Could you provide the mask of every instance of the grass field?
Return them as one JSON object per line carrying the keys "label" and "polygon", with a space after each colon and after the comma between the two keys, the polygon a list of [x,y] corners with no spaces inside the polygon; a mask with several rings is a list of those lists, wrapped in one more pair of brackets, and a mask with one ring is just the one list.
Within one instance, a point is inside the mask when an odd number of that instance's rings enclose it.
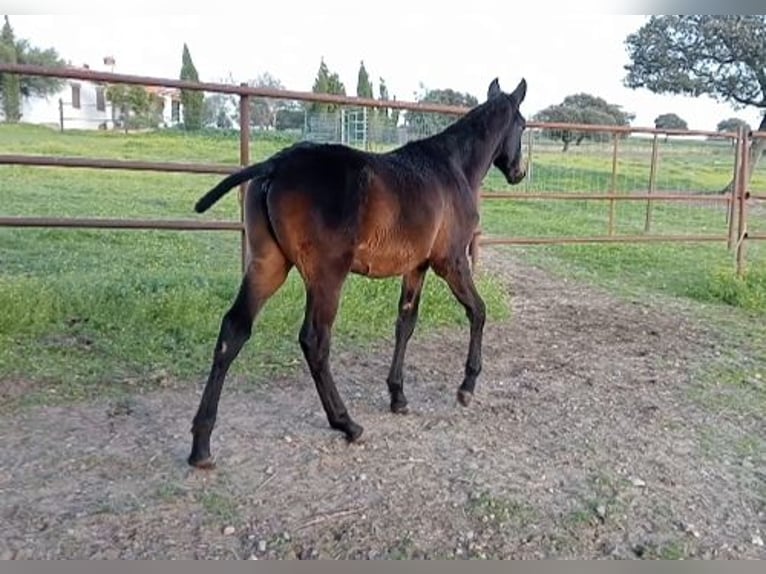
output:
{"label": "grass field", "polygon": [[[0,235],[0,379],[44,382],[39,391],[25,395],[24,401],[59,400],[160,385],[169,380],[197,380],[205,376],[222,313],[228,308],[239,282],[239,238],[233,232],[184,232],[3,229]],[[695,245],[658,244],[523,248],[512,252],[562,273],[574,275],[622,289],[690,298],[740,307],[759,314],[766,312],[766,245],[750,242],[748,249],[749,272],[745,280],[734,277],[732,257],[723,244]],[[214,176],[4,166],[0,168],[0,215],[198,218],[191,210],[195,200],[220,178]],[[144,134],[56,132],[40,127],[2,125],[0,129],[0,153],[17,153],[236,164],[239,142],[235,137],[196,136],[175,132]],[[586,202],[486,201],[483,207],[483,232],[495,235],[600,235],[606,232],[607,204]],[[302,363],[296,337],[302,317],[303,290],[294,272],[284,289],[272,299],[261,316],[254,343],[246,347],[232,371],[251,381]],[[610,144],[590,144],[562,154],[553,146],[540,146],[535,150],[532,179],[521,188],[570,191],[606,191],[611,182]],[[355,277],[347,284],[336,330],[339,345],[366,344],[393,335],[399,281],[372,281]],[[731,151],[724,146],[668,142],[663,148],[658,188],[714,192],[728,182]],[[723,207],[664,205],[654,206],[654,233],[726,233]],[[429,274],[419,329],[465,324],[464,313],[441,282]],[[642,142],[628,149],[619,169],[618,190],[625,192],[642,189],[648,177],[648,143]],[[508,306],[498,282],[482,273],[479,283],[493,320],[508,317]],[[617,233],[641,233],[645,204],[626,203],[617,207]],[[251,156],[258,160],[283,147],[287,141],[275,138],[253,141]],[[203,217],[230,219],[238,217],[234,193]],[[485,183],[488,189],[509,189],[494,172]],[[752,211],[752,228],[765,229],[763,212]],[[766,189],[766,171],[760,170],[754,181],[754,189]]]}
{"label": "grass field", "polygon": [[[133,388],[160,385],[172,379],[198,380],[206,375],[221,317],[232,301],[239,284],[239,236],[232,232],[187,232],[0,229],[0,378],[44,381],[47,395],[27,394],[24,401],[78,398]],[[3,166],[0,170],[0,202],[4,215],[194,218],[193,202],[220,178],[194,175],[111,172],[95,170]],[[43,128],[4,126],[0,127],[0,152],[223,163],[236,163],[239,142],[231,138],[189,137],[179,134],[56,133]],[[296,337],[302,320],[304,297],[301,280],[293,271],[286,285],[267,305],[260,317],[253,343],[246,346],[231,372],[253,380],[303,363]],[[336,326],[338,345],[363,344],[393,335],[399,289],[398,279],[375,281],[352,277],[346,286]],[[464,312],[442,282],[429,275],[425,288],[420,329],[465,323]],[[506,318],[509,310],[502,289],[491,277],[481,277],[480,284],[492,319]],[[236,194],[232,194],[209,213],[211,218],[237,218]],[[261,158],[285,145],[281,140],[253,142],[253,158]]]}

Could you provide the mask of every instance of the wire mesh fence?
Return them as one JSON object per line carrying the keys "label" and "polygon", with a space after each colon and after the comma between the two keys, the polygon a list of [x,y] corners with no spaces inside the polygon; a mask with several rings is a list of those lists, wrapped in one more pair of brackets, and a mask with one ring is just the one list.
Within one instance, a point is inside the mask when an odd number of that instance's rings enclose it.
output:
{"label": "wire mesh fence", "polygon": [[490,173],[484,183],[487,198],[513,191],[512,201],[522,201],[526,197],[547,213],[543,218],[554,221],[557,214],[570,220],[581,219],[584,229],[593,234],[625,235],[648,234],[724,234],[727,230],[730,194],[722,193],[730,184],[735,168],[735,147],[730,144],[733,140],[711,141],[699,136],[693,137],[675,134],[614,132],[607,128],[593,128],[583,137],[543,127],[529,129],[525,137],[524,150],[528,164],[528,175],[521,184],[512,188],[498,174]]}
{"label": "wire mesh fence", "polygon": [[386,151],[411,141],[424,138],[440,131],[435,124],[419,122],[411,117],[412,112],[395,110],[381,107],[377,108],[342,106],[332,111],[316,111],[307,106],[304,110],[304,123],[299,135],[302,139],[324,143],[340,143],[361,149],[373,151]]}

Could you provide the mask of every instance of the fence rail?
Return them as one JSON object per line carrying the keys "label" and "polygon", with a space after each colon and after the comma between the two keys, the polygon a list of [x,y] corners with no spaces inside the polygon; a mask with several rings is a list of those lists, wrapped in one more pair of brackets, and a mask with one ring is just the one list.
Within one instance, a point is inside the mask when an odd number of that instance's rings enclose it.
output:
{"label": "fence rail", "polygon": [[61,157],[30,155],[0,154],[0,165],[19,165],[53,167],[88,168],[146,171],[186,173],[218,175],[228,175],[239,169],[239,165],[205,164],[117,160],[75,157]]}
{"label": "fence rail", "polygon": [[[529,134],[526,153],[530,168],[534,168],[533,158],[542,151],[534,147],[532,134],[557,131],[605,134],[610,146],[611,175],[606,194],[586,190],[566,193],[554,191],[498,192],[480,191],[477,200],[606,201],[609,205],[606,235],[539,237],[505,237],[483,236],[481,229],[477,229],[469,251],[474,265],[479,261],[479,246],[658,242],[726,242],[729,248],[736,251],[737,271],[743,273],[745,266],[745,247],[747,239],[764,240],[766,233],[748,233],[748,200],[766,199],[766,195],[749,193],[750,145],[758,138],[766,138],[766,133],[720,132],[624,126],[598,126],[578,124],[531,122],[527,124]],[[373,99],[205,82],[200,82],[64,68],[52,68],[14,64],[0,64],[0,72],[98,82],[172,88],[236,95],[240,98],[239,115],[240,152],[238,165],[133,161],[92,158],[7,154],[0,155],[0,164],[15,165],[190,173],[197,174],[229,174],[250,162],[250,98],[255,97],[352,106],[396,109],[405,111],[463,115],[469,108],[393,100],[383,101]],[[734,182],[729,193],[715,196],[674,190],[657,191],[658,146],[659,136],[700,137],[733,142],[731,172]],[[213,230],[238,230],[241,235],[243,264],[245,251],[242,203],[244,183],[239,192],[240,221],[224,221],[26,217],[0,217],[0,227],[40,227],[118,229]],[[720,234],[650,234],[653,204],[662,201],[725,204],[728,229]],[[651,137],[651,153],[649,180],[643,193],[626,193],[618,190],[618,166],[625,137],[639,134]],[[646,205],[644,235],[615,233],[617,202],[644,201]]]}
{"label": "fence rail", "polygon": [[219,221],[211,220],[204,221],[188,220],[140,219],[81,218],[27,217],[0,217],[0,227],[14,227],[61,228],[120,229],[185,230],[228,230],[241,231],[245,228],[241,222],[223,220]]}

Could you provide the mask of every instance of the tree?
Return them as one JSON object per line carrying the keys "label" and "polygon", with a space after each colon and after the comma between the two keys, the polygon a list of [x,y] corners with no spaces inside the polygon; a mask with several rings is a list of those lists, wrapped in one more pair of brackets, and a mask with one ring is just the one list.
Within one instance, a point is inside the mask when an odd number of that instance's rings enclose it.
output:
{"label": "tree", "polygon": [[[747,121],[734,117],[722,120],[717,124],[716,129],[717,132],[727,133],[738,132],[741,127],[745,133],[749,133],[752,128]],[[722,139],[730,141],[732,146],[736,146],[736,140],[722,137],[710,136],[708,140],[722,140]],[[730,185],[723,189],[725,190],[731,191]]]}
{"label": "tree", "polygon": [[[667,113],[659,115],[654,121],[656,129],[671,129],[688,130],[688,125],[681,117],[674,113]],[[669,141],[667,133],[665,136],[665,142]]]}
{"label": "tree", "polygon": [[[285,105],[283,100],[277,100],[269,98],[251,98],[250,107],[250,121],[251,125],[263,128],[274,128],[276,123],[276,118],[278,110]],[[248,82],[249,87],[264,88],[279,90],[285,90],[284,86],[279,79],[273,76],[268,72],[263,72],[254,79]]]}
{"label": "tree", "polygon": [[[381,114],[387,121],[391,127],[396,127],[398,124],[399,114],[399,110],[395,108],[384,108],[381,110]],[[378,99],[383,102],[387,102],[391,100],[386,83],[383,77],[379,77],[379,95]],[[397,97],[393,96],[393,101],[395,101]]]}
{"label": "tree", "polygon": [[[238,101],[237,97],[231,94],[213,93],[204,97],[203,112],[203,126],[214,126],[219,129],[230,129],[234,128],[234,118],[238,118],[239,110]],[[230,72],[227,77],[219,79],[218,83],[234,85],[236,82]]]}
{"label": "tree", "polygon": [[[21,118],[21,99],[33,96],[48,96],[59,91],[64,83],[62,79],[0,73],[0,97],[4,119],[8,122],[18,122]],[[4,23],[0,37],[0,62],[39,65],[49,67],[60,67],[65,64],[54,48],[43,49],[32,46],[27,40],[23,39],[16,40],[8,16],[5,16]]]}
{"label": "tree", "polygon": [[129,129],[144,128],[154,128],[158,126],[161,118],[161,102],[160,98],[140,85],[132,85],[114,84],[107,87],[106,97],[119,111],[121,120],[126,134]]}
{"label": "tree", "polygon": [[[609,103],[602,98],[583,93],[566,96],[561,104],[552,105],[538,112],[533,118],[537,121],[551,123],[566,123],[611,126],[629,126],[635,115],[622,110],[620,106]],[[546,129],[543,134],[553,139],[560,139],[563,143],[563,152],[567,151],[572,140],[577,146],[585,139],[599,140],[604,138],[605,133],[579,131],[564,129]]]}
{"label": "tree", "polygon": [[[346,89],[338,74],[334,72],[329,76],[328,85],[328,92],[326,93],[337,95],[346,95]],[[333,106],[333,108],[337,108],[339,106]]]}
{"label": "tree", "polygon": [[[321,58],[320,65],[312,90],[315,93],[342,95],[346,95],[345,87],[337,73],[331,73],[323,58]],[[308,109],[313,112],[334,112],[339,106],[335,104],[312,102]]]}
{"label": "tree", "polygon": [[674,113],[667,113],[659,115],[654,121],[656,129],[670,129],[687,130],[688,128],[687,122]]}
{"label": "tree", "polygon": [[[766,15],[668,15],[651,17],[638,31],[626,37],[626,45],[631,62],[626,66],[627,74],[624,80],[626,86],[634,89],[645,88],[655,93],[681,94],[696,97],[707,95],[720,102],[730,103],[736,110],[750,106],[766,109]],[[749,178],[766,147],[766,139],[758,139],[752,145]],[[766,131],[765,115],[757,131]],[[730,191],[733,181],[721,191]]]}
{"label": "tree", "polygon": [[204,102],[203,125],[208,126],[212,125],[219,129],[231,129],[235,126],[231,118],[236,115],[236,104],[230,94],[213,93],[205,97]]}
{"label": "tree", "polygon": [[[363,61],[363,59],[360,63],[357,80],[356,93],[357,97],[370,99],[374,99],[373,87]],[[382,119],[380,114],[380,110],[376,108],[367,108],[367,125],[369,130],[371,130],[371,135],[374,139],[376,133],[380,132]]]}
{"label": "tree", "polygon": [[[409,129],[421,136],[430,135],[442,130],[456,121],[457,115],[416,111],[407,111],[405,115],[405,121]],[[462,93],[448,88],[446,89],[438,89],[426,90],[422,96],[417,98],[417,102],[432,103],[472,108],[478,105],[478,98],[468,93]]]}
{"label": "tree", "polygon": [[[21,117],[21,90],[20,79],[17,74],[2,74],[2,93],[3,115],[7,122],[18,122]],[[6,15],[4,25],[0,34],[0,62],[14,64],[18,63],[15,38],[7,16]]]}
{"label": "tree", "polygon": [[[181,100],[183,111],[183,119],[184,127],[188,130],[197,130],[202,127],[202,123],[204,111],[204,93],[196,90],[181,90]],[[182,65],[180,75],[180,79],[190,81],[199,82],[199,77],[191,57],[190,52],[186,43],[183,44]]]}
{"label": "tree", "polygon": [[[329,85],[329,76],[330,74],[329,69],[322,57],[321,60],[317,75],[312,88],[312,92],[317,93],[328,93]],[[319,111],[319,106],[323,106],[326,104],[321,104],[317,102],[312,102],[312,111]]]}
{"label": "tree", "polygon": [[716,127],[716,131],[721,132],[737,132],[741,126],[748,133],[751,129],[749,123],[739,118],[732,117],[727,119],[722,120],[718,123]]}
{"label": "tree", "polygon": [[[379,79],[379,95],[378,99],[382,102],[386,102],[390,100],[389,99],[388,89],[384,79],[381,76]],[[381,108],[378,114],[381,120],[386,121],[390,116],[392,111],[394,111],[389,108]]]}
{"label": "tree", "polygon": [[357,97],[373,99],[373,87],[363,62],[361,60],[358,75],[356,91]]}
{"label": "tree", "polygon": [[295,102],[287,102],[276,111],[275,128],[278,130],[303,130],[305,122],[305,112],[303,106]]}
{"label": "tree", "polygon": [[387,86],[384,78],[380,77],[379,80],[379,100],[384,101],[389,101],[389,94]]}

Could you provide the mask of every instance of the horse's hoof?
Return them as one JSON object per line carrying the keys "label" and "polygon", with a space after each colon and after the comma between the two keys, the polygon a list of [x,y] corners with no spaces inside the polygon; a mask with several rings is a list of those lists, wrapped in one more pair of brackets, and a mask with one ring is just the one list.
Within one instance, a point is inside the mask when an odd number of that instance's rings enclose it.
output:
{"label": "horse's hoof", "polygon": [[206,470],[210,470],[214,469],[216,465],[214,459],[210,456],[200,459],[196,459],[192,456],[190,456],[187,461],[189,465],[198,469]]}
{"label": "horse's hoof", "polygon": [[467,391],[460,389],[462,390],[458,390],[457,397],[458,401],[463,407],[467,407],[470,405],[473,395],[471,392]]}
{"label": "horse's hoof", "polygon": [[409,410],[408,406],[406,402],[397,402],[391,404],[390,408],[392,413],[397,414],[408,414]]}
{"label": "horse's hoof", "polygon": [[361,436],[364,430],[362,426],[350,421],[345,430],[346,438],[349,443],[356,442]]}

